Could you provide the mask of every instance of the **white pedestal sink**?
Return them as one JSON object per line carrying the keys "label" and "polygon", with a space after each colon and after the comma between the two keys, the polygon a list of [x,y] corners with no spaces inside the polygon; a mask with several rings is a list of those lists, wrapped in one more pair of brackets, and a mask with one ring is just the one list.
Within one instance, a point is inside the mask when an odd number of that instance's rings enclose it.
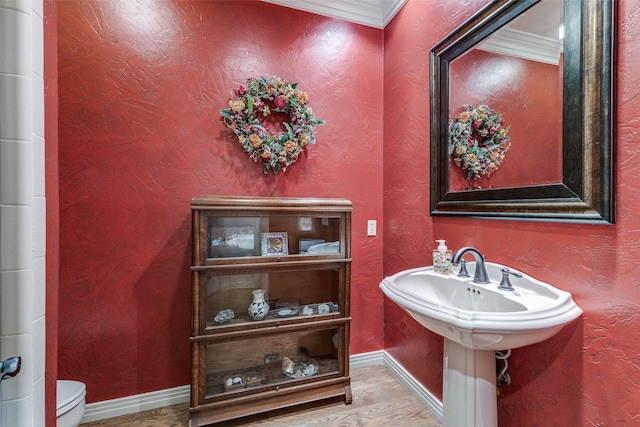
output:
{"label": "white pedestal sink", "polygon": [[[423,326],[445,338],[443,392],[444,427],[497,427],[497,416],[495,350],[506,350],[538,343],[553,336],[564,326],[579,317],[583,311],[575,304],[570,294],[522,273],[523,277],[511,279],[515,291],[497,290],[505,266],[492,263],[485,263],[491,284],[476,284],[469,278],[459,278],[455,274],[445,275],[433,272],[433,266],[407,270],[386,278],[381,282],[380,287],[385,295],[405,310]],[[467,263],[472,273],[476,263]],[[509,267],[512,272],[520,272]]]}

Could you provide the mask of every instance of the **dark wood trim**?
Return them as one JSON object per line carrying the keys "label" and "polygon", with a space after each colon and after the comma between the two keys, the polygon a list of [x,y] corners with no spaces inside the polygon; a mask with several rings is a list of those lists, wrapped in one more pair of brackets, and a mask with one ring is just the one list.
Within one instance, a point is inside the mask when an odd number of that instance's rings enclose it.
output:
{"label": "dark wood trim", "polygon": [[473,47],[481,40],[538,2],[540,0],[495,0],[482,9],[433,48],[430,54],[431,135],[431,196],[430,211],[433,216],[460,216],[484,218],[596,223],[612,224],[615,218],[614,175],[614,112],[614,1],[608,0],[566,1],[563,91],[563,182],[557,184],[501,189],[449,192],[448,116],[449,108],[449,63]]}

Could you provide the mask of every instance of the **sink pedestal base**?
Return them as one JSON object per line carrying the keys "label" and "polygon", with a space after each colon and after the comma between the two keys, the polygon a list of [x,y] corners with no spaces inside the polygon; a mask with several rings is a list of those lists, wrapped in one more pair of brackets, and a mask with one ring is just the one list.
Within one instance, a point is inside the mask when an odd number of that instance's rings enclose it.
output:
{"label": "sink pedestal base", "polygon": [[495,352],[484,350],[473,350],[465,347],[445,337],[444,350],[443,399],[444,427],[497,427],[497,406]]}

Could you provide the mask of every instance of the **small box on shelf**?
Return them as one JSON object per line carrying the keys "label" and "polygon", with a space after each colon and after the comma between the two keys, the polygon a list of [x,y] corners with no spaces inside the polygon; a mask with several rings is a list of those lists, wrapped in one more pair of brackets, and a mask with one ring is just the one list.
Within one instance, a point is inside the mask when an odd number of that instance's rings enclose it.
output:
{"label": "small box on shelf", "polygon": [[239,375],[234,375],[226,377],[223,382],[225,391],[231,391],[247,387],[246,386],[246,383],[242,375],[238,374]]}
{"label": "small box on shelf", "polygon": [[259,371],[250,371],[252,372],[247,372],[245,375],[245,380],[246,384],[248,387],[262,384],[265,382],[265,378],[263,374]]}
{"label": "small box on shelf", "polygon": [[264,356],[264,364],[267,365],[276,365],[280,363],[280,360],[279,353],[275,352],[273,353],[269,353]]}

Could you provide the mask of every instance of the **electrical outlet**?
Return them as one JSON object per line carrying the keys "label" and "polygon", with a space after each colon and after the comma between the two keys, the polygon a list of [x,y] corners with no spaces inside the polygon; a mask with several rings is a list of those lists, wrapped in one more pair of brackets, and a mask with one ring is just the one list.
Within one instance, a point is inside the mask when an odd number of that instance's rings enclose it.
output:
{"label": "electrical outlet", "polygon": [[368,220],[367,227],[367,235],[370,236],[376,236],[376,220]]}

